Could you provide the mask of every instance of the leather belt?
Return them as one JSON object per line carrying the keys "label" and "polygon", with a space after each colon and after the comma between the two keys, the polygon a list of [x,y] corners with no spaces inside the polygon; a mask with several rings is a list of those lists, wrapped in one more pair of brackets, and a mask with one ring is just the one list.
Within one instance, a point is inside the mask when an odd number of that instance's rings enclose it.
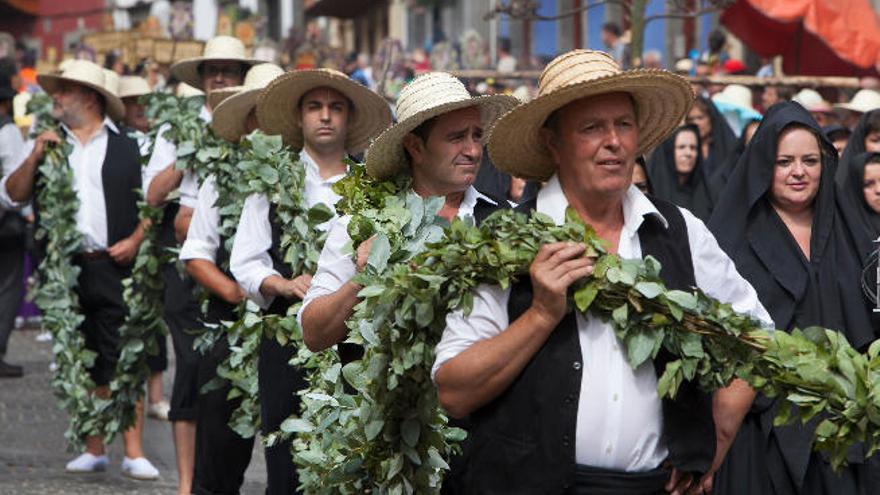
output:
{"label": "leather belt", "polygon": [[78,253],[73,256],[73,261],[78,263],[87,262],[106,260],[112,260],[111,256],[109,255],[108,251],[104,250],[94,251],[82,252]]}

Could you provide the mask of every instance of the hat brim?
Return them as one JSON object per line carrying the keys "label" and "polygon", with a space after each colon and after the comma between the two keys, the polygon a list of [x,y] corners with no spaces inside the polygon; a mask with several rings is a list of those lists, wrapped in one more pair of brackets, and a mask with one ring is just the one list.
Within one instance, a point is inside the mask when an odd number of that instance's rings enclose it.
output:
{"label": "hat brim", "polygon": [[247,117],[256,105],[257,98],[262,88],[241,91],[224,99],[214,108],[211,125],[216,135],[228,141],[238,142],[242,136],[248,133],[246,127]]}
{"label": "hat brim", "polygon": [[229,87],[213,91],[206,97],[206,101],[209,107],[216,110],[219,105],[228,98],[237,94],[245,90],[244,86],[236,86],[232,87]]}
{"label": "hat brim", "polygon": [[322,69],[312,69],[289,72],[273,80],[260,94],[257,99],[257,116],[260,127],[267,135],[281,135],[286,143],[294,149],[298,150],[303,148],[303,138],[302,129],[298,121],[298,105],[303,95],[314,89],[324,87],[333,89],[342,94],[352,102],[354,109],[348,122],[345,146],[348,153],[357,153],[366,149],[372,138],[391,123],[391,111],[387,102],[376,93],[343,75]]}
{"label": "hat brim", "polygon": [[402,142],[404,137],[426,121],[437,116],[468,107],[478,107],[480,111],[480,118],[483,129],[484,136],[488,136],[492,127],[499,117],[519,104],[519,100],[514,97],[506,95],[480,96],[439,105],[419,112],[395,124],[386,130],[376,138],[367,151],[365,162],[366,172],[374,178],[382,179],[394,176],[408,169],[409,164]]}
{"label": "hat brim", "polygon": [[515,108],[500,118],[490,133],[488,149],[491,160],[497,168],[514,176],[530,180],[547,180],[557,169],[541,135],[541,130],[549,116],[555,111],[579,99],[611,93],[629,93],[635,101],[639,135],[639,144],[636,154],[643,154],[651,150],[665,139],[683,120],[693,104],[694,96],[689,84],[685,79],[664,70],[652,69],[638,69],[571,84]]}
{"label": "hat brim", "polygon": [[172,65],[171,70],[172,75],[178,80],[186,83],[198,89],[204,91],[202,80],[197,68],[203,63],[210,62],[237,62],[246,65],[248,68],[262,62],[256,59],[244,58],[226,58],[204,57],[195,57],[182,60]]}
{"label": "hat brim", "polygon": [[840,104],[834,104],[833,107],[834,110],[845,110],[860,113],[865,113],[870,110],[866,110],[854,106],[849,103],[842,103]]}
{"label": "hat brim", "polygon": [[37,83],[50,95],[58,91],[59,87],[62,82],[77,84],[96,91],[104,97],[106,104],[106,110],[107,114],[112,120],[117,121],[121,120],[125,114],[125,108],[121,99],[102,86],[76,79],[69,78],[53,74],[41,74],[37,75]]}

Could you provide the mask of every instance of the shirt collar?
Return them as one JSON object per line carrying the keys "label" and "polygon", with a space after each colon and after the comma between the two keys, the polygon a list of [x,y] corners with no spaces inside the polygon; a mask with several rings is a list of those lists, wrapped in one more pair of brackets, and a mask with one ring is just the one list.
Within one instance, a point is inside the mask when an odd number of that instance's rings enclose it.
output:
{"label": "shirt collar", "polygon": [[[305,166],[307,175],[311,175],[314,180],[319,183],[325,183],[332,184],[337,182],[343,178],[346,174],[338,174],[326,179],[323,179],[320,174],[320,170],[317,164],[304,148],[300,152],[300,159]],[[349,167],[346,165],[346,173]]]}
{"label": "shirt collar", "polygon": [[[650,200],[636,187],[632,185],[627,189],[623,199],[624,229],[632,233],[637,232],[647,214],[654,216],[662,222],[664,228],[668,228],[668,222]],[[536,208],[538,212],[550,216],[557,225],[565,223],[565,213],[569,203],[562,189],[558,176],[555,173],[538,193]]]}
{"label": "shirt collar", "polygon": [[[108,129],[115,134],[119,134],[119,130],[115,123],[109,117],[105,116],[101,127],[96,136]],[[62,123],[61,122],[61,126],[63,130],[67,135],[72,137],[75,136],[69,127]]]}

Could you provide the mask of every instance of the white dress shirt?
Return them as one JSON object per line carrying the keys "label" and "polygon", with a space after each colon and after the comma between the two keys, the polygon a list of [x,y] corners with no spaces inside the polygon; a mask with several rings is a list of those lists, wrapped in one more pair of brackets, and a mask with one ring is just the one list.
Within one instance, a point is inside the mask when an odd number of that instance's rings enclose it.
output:
{"label": "white dress shirt", "polygon": [[21,163],[19,159],[25,144],[20,131],[16,125],[11,122],[0,127],[0,175],[5,176],[13,172]]}
{"label": "white dress shirt", "polygon": [[[170,165],[175,163],[177,159],[177,145],[164,137],[165,131],[171,128],[169,124],[164,124],[160,129],[153,147],[152,155],[144,172],[143,187],[145,197],[153,179]],[[192,171],[186,170],[179,187],[180,201],[181,206],[196,208],[199,186],[196,174]],[[204,105],[200,111],[199,117],[205,122],[206,126],[211,123],[212,114]]]}
{"label": "white dress shirt", "polygon": [[[302,325],[301,316],[305,308],[317,298],[334,293],[356,274],[356,264],[350,249],[351,240],[347,232],[347,228],[351,218],[347,215],[336,219],[330,230],[318,262],[318,267],[297,317],[300,326]],[[496,202],[479,192],[472,186],[466,190],[457,214],[458,218],[472,217],[478,199],[482,199],[494,205]]]}
{"label": "white dress shirt", "polygon": [[[576,463],[585,465],[632,472],[650,470],[658,467],[667,456],[667,448],[661,440],[662,426],[661,400],[656,393],[657,379],[653,364],[649,362],[634,370],[629,366],[625,352],[611,325],[590,312],[585,316],[577,312],[576,317],[582,360],[582,377],[576,425]],[[738,274],[732,261],[720,248],[715,239],[702,222],[686,210],[680,208],[685,220],[697,285],[707,294],[732,305],[735,310],[748,313],[772,327],[771,317],[761,305],[753,288]],[[507,329],[510,323],[507,310],[510,289],[502,289],[496,285],[481,284],[475,291],[473,309],[467,317],[460,310],[447,315],[447,326],[437,347],[432,377],[443,364],[477,342],[494,337]],[[620,236],[618,254],[625,259],[642,258],[642,253],[638,232],[645,215],[656,215],[668,227],[667,223],[651,201],[632,185],[623,199],[624,224]],[[548,215],[558,224],[564,223],[568,205],[557,176],[553,176],[537,196],[537,211]]]}
{"label": "white dress shirt", "polygon": [[216,264],[216,253],[220,245],[220,238],[219,234],[220,218],[219,212],[215,205],[218,195],[214,182],[214,176],[212,175],[205,179],[197,194],[197,201],[186,239],[181,248],[179,255],[180,260],[202,259]]}
{"label": "white dress shirt", "polygon": [[[230,268],[233,275],[251,300],[264,309],[268,308],[272,303],[274,298],[264,296],[259,289],[265,279],[274,275],[280,275],[274,268],[269,252],[272,246],[271,224],[269,219],[270,203],[264,194],[252,194],[245,201],[230,257]],[[306,151],[300,151],[300,158],[305,168],[304,196],[309,208],[321,202],[334,211],[334,206],[340,198],[332,189],[333,185],[346,175],[342,173],[323,180],[318,166]],[[319,226],[322,231],[330,227],[332,220]]]}
{"label": "white dress shirt", "polygon": [[[79,206],[75,217],[76,227],[83,237],[82,250],[87,251],[96,251],[108,249],[107,226],[107,216],[102,177],[102,171],[107,151],[108,131],[118,135],[119,131],[111,119],[105,117],[102,127],[83,144],[63,123],[67,142],[74,147],[67,161],[73,170],[73,188],[79,198]],[[6,207],[21,208],[25,204],[12,201],[8,194],[6,183],[10,174],[6,174],[0,182],[0,200]],[[22,165],[35,146],[35,141],[31,139],[26,143],[19,156],[15,169]]]}

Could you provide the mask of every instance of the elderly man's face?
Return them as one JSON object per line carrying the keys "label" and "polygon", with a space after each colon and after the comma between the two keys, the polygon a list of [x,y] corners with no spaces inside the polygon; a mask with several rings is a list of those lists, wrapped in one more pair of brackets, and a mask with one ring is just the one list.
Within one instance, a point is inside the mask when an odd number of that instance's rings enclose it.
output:
{"label": "elderly man's face", "polygon": [[91,90],[74,83],[66,82],[61,82],[56,91],[52,93],[53,105],[51,113],[54,118],[62,122],[69,127],[78,127],[83,121],[88,108],[90,104],[90,98],[98,98],[97,93]]}
{"label": "elderly man's face", "polygon": [[571,103],[557,111],[554,129],[545,131],[546,142],[557,167],[562,184],[576,184],[577,190],[603,197],[613,196],[624,192],[630,184],[637,151],[639,135],[634,107],[630,95],[623,93],[614,93],[595,97],[584,98]]}
{"label": "elderly man's face", "polygon": [[148,132],[150,125],[146,116],[145,107],[139,103],[137,97],[130,97],[122,99],[126,109],[125,110],[124,122],[127,126],[142,132]]}

